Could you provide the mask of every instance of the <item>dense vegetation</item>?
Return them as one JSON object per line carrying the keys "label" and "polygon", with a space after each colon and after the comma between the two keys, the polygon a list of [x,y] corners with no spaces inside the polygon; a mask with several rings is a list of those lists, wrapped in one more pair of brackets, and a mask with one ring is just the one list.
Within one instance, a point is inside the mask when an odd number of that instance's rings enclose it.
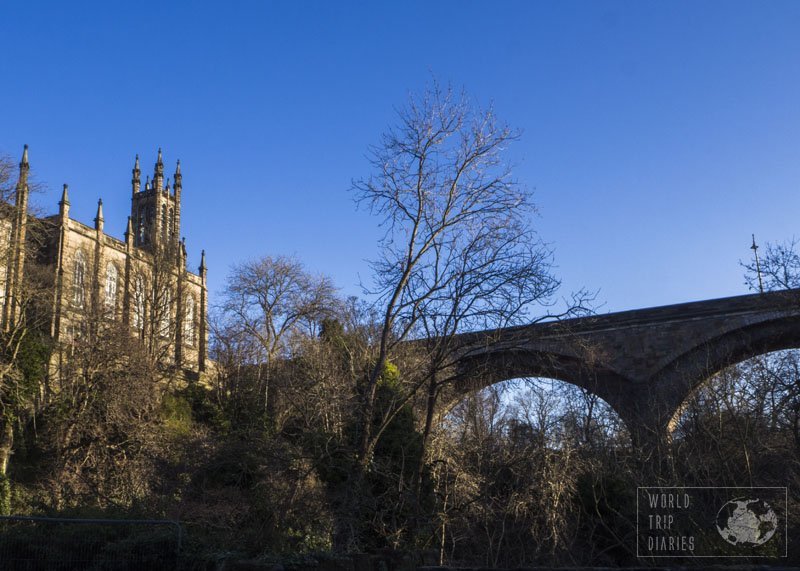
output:
{"label": "dense vegetation", "polygon": [[[280,361],[269,373],[250,366],[223,368],[209,385],[151,382],[147,374],[126,375],[126,366],[110,372],[106,364],[120,358],[110,347],[88,351],[103,358],[97,376],[77,375],[32,416],[16,423],[17,439],[8,475],[13,487],[6,513],[123,518],[167,518],[181,521],[187,533],[186,550],[196,558],[286,558],[329,552],[378,552],[383,549],[410,551],[430,562],[508,567],[537,564],[616,565],[642,563],[635,556],[636,487],[642,485],[786,486],[796,495],[800,444],[800,360],[794,351],[751,360],[712,379],[688,402],[674,435],[671,458],[665,472],[641,462],[617,417],[608,407],[581,390],[555,381],[521,380],[470,395],[439,411],[428,446],[422,447],[424,399],[413,399],[401,407],[383,432],[365,473],[358,472],[359,414],[365,375],[371,364],[369,326],[350,316],[354,322],[327,321],[319,335],[293,339],[292,358]],[[409,363],[402,359],[388,364],[378,383],[378,410],[384,410],[402,397]],[[790,512],[798,498],[790,494]]]}

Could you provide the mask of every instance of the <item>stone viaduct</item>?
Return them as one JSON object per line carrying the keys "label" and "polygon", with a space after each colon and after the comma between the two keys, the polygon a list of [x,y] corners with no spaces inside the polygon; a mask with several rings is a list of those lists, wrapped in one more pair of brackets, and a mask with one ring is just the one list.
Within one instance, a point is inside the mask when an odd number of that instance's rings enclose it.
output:
{"label": "stone viaduct", "polygon": [[682,404],[703,381],[727,366],[770,351],[800,347],[800,289],[701,301],[464,334],[456,337],[456,384],[461,391],[471,391],[508,379],[524,377],[548,377],[572,383],[601,397],[622,417],[635,439],[661,439],[669,434],[670,426]]}

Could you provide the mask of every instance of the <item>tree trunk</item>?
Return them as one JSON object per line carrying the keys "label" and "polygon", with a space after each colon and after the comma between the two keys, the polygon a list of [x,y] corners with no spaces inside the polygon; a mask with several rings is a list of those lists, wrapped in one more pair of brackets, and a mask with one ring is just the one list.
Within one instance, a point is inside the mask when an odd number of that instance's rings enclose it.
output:
{"label": "tree trunk", "polygon": [[438,388],[436,377],[436,370],[434,369],[430,373],[426,406],[426,416],[424,428],[421,437],[421,446],[420,459],[417,470],[414,489],[417,505],[419,506],[422,479],[426,456],[427,445],[432,427]]}
{"label": "tree trunk", "polygon": [[0,432],[0,515],[6,515],[10,514],[11,486],[6,474],[8,465],[12,451],[14,434],[12,422],[8,419],[4,419],[2,429]]}
{"label": "tree trunk", "polygon": [[3,422],[2,430],[0,430],[0,477],[5,477],[13,446],[13,427],[11,422],[7,418]]}

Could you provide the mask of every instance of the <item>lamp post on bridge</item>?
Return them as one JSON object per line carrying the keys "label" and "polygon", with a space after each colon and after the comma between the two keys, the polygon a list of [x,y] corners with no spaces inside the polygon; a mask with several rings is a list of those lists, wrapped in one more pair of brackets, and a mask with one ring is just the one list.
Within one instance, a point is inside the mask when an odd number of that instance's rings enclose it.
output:
{"label": "lamp post on bridge", "polygon": [[759,286],[759,292],[763,294],[764,292],[763,288],[763,284],[761,275],[759,258],[757,253],[758,247],[755,241],[754,234],[752,234],[752,244],[750,248],[754,251],[755,262],[756,266],[758,280]]}

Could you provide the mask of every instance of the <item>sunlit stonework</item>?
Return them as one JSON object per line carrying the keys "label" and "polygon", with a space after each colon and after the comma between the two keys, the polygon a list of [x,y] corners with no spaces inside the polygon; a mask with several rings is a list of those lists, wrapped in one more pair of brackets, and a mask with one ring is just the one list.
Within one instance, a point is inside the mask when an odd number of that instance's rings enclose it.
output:
{"label": "sunlit stonework", "polygon": [[[102,200],[98,201],[97,214],[92,227],[71,218],[68,186],[64,184],[58,214],[36,219],[28,215],[28,149],[26,144],[20,164],[15,200],[17,208],[7,208],[0,220],[0,245],[6,254],[0,265],[0,305],[3,331],[10,331],[19,320],[24,306],[27,260],[34,259],[52,275],[52,302],[49,314],[50,334],[57,348],[64,348],[82,335],[89,317],[118,321],[130,328],[131,335],[142,338],[157,337],[170,364],[187,373],[200,373],[205,370],[207,334],[206,314],[207,298],[205,259],[203,253],[197,273],[188,271],[185,243],[180,236],[182,177],[178,160],[171,187],[169,179],[165,181],[162,154],[159,150],[152,181],[147,177],[143,188],[138,154],[133,168],[131,210],[123,241],[105,234]],[[30,226],[35,223],[41,230],[39,239],[31,240]]]}

